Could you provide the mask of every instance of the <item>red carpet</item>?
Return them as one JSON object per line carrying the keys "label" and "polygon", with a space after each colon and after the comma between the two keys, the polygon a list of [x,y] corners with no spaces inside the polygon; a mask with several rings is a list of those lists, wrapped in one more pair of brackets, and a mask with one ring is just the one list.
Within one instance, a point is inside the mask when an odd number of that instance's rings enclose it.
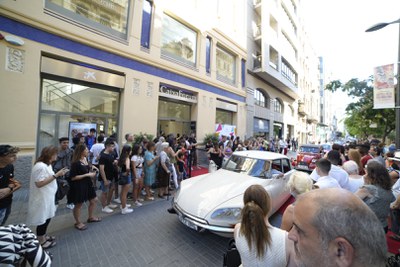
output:
{"label": "red carpet", "polygon": [[191,177],[193,177],[204,174],[208,173],[208,168],[202,167],[194,167],[192,171],[191,172]]}
{"label": "red carpet", "polygon": [[386,235],[387,243],[388,247],[388,251],[391,253],[395,254],[399,253],[400,246],[400,242],[390,238],[391,234],[392,235],[394,234],[390,231],[388,231],[388,233]]}

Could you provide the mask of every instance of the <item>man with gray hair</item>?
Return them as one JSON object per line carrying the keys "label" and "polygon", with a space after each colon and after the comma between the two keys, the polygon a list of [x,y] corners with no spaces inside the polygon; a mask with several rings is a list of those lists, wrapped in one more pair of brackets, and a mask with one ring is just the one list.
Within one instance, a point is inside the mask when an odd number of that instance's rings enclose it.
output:
{"label": "man with gray hair", "polygon": [[352,193],[343,189],[337,188],[323,189],[313,190],[307,193],[300,195],[296,201],[293,212],[293,226],[287,237],[294,242],[295,250],[295,259],[298,266],[340,266],[344,267],[351,266],[376,267],[385,266],[387,247],[385,235],[381,224],[374,213],[370,209],[364,202]]}

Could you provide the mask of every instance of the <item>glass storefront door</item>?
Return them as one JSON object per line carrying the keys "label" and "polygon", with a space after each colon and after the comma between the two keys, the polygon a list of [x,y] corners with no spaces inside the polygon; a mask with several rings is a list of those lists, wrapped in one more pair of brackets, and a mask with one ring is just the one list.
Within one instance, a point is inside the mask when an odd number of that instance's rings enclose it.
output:
{"label": "glass storefront door", "polygon": [[50,145],[58,145],[58,138],[63,137],[70,137],[72,133],[70,127],[71,123],[88,123],[95,125],[97,132],[104,131],[106,136],[108,136],[117,131],[119,104],[119,91],[105,90],[93,87],[47,79],[42,79],[41,104],[38,139],[38,154],[43,147]]}
{"label": "glass storefront door", "polygon": [[190,122],[191,124],[191,105],[186,103],[180,102],[174,102],[160,97],[158,108],[158,133],[162,132],[166,134],[185,134],[189,135],[191,131]]}

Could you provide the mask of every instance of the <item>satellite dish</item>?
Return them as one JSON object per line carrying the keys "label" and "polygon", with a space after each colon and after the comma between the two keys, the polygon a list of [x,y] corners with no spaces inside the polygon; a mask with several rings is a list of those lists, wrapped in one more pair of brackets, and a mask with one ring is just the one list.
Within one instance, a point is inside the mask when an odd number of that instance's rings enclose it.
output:
{"label": "satellite dish", "polygon": [[8,35],[4,36],[4,39],[9,43],[13,45],[20,46],[24,45],[24,41],[20,38],[12,35]]}

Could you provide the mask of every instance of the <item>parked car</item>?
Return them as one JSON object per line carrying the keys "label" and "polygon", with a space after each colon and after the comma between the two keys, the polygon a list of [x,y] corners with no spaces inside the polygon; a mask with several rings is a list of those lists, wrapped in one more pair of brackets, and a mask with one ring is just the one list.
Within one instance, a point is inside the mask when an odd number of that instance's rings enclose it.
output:
{"label": "parked car", "polygon": [[325,154],[332,150],[332,145],[328,143],[324,144],[321,145],[324,155]]}
{"label": "parked car", "polygon": [[323,156],[323,151],[321,145],[306,144],[305,145],[301,145],[298,151],[297,158],[295,166],[295,169],[301,170],[312,171],[314,170],[316,166],[316,162]]}
{"label": "parked car", "polygon": [[172,202],[179,219],[184,225],[197,231],[208,230],[221,236],[232,237],[235,225],[239,220],[241,210],[243,206],[243,195],[245,191],[250,185],[257,184],[263,185],[270,195],[272,200],[272,209],[270,215],[274,214],[287,200],[291,196],[287,187],[287,182],[293,170],[291,166],[289,158],[281,154],[263,151],[238,151],[233,154],[220,170],[215,172],[184,180],[177,192]]}

